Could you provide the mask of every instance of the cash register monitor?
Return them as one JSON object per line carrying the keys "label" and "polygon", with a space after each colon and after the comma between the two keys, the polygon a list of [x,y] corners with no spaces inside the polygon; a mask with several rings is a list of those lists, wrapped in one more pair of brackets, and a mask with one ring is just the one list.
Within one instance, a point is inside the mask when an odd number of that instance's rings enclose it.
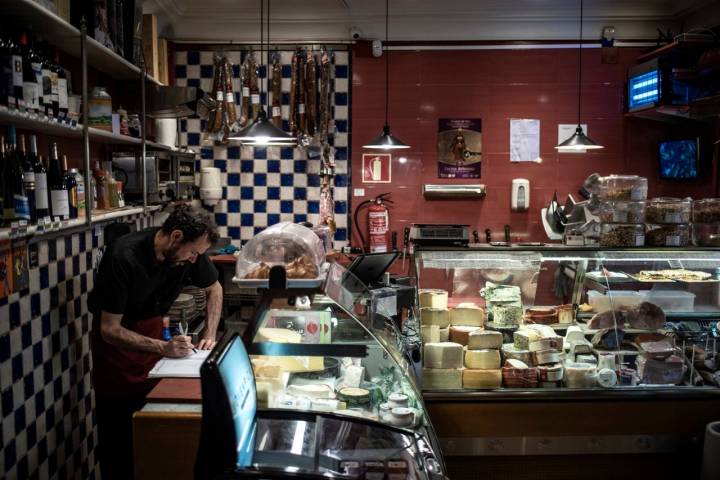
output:
{"label": "cash register monitor", "polygon": [[255,446],[256,416],[257,401],[255,381],[249,357],[240,337],[236,332],[227,332],[205,361],[201,367],[202,413],[201,437],[195,469],[195,479],[214,478],[219,472],[250,466]]}
{"label": "cash register monitor", "polygon": [[359,280],[368,286],[378,282],[383,274],[386,272],[398,256],[398,252],[392,252],[388,253],[375,253],[359,255],[347,269]]}

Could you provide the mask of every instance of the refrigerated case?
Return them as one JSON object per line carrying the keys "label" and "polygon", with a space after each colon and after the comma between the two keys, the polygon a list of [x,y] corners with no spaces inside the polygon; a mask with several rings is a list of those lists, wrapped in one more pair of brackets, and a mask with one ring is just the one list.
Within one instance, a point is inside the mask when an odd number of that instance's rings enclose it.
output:
{"label": "refrigerated case", "polygon": [[[338,264],[331,264],[323,281],[295,282],[272,275],[266,282],[254,318],[247,327],[243,339],[252,364],[257,394],[257,411],[253,459],[227,475],[292,477],[391,478],[442,479],[445,468],[436,438],[404,349],[403,332],[390,316],[392,308],[386,297],[375,295],[351,273]],[[203,401],[210,401],[211,392],[203,382]],[[240,393],[232,398],[244,398]]]}

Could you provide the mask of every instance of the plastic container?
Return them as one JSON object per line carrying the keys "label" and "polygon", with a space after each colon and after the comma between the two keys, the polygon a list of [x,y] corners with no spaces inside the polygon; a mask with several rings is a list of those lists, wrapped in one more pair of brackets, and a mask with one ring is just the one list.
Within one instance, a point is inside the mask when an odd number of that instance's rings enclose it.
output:
{"label": "plastic container", "polygon": [[636,291],[609,291],[607,295],[593,290],[587,292],[588,300],[588,304],[592,307],[594,312],[597,313],[613,309],[617,310],[621,308],[627,308],[639,305],[644,299],[643,295]]}
{"label": "plastic container", "polygon": [[604,223],[632,223],[637,224],[645,222],[645,202],[641,201],[634,202],[622,201],[607,201],[601,203],[598,209],[598,213],[600,220]]}
{"label": "plastic container", "polygon": [[690,245],[690,228],[689,224],[647,224],[645,235],[646,245],[658,247],[682,247]]}
{"label": "plastic container", "polygon": [[647,178],[634,175],[610,175],[605,177],[599,177],[597,186],[596,193],[601,200],[644,201],[647,197],[648,185]]}
{"label": "plastic container", "polygon": [[707,223],[720,222],[720,198],[709,198],[707,199],[702,199],[693,201],[692,206],[692,221],[699,223]]}
{"label": "plastic container", "polygon": [[655,289],[641,292],[643,299],[660,307],[666,312],[690,312],[694,311],[694,305],[696,294],[681,290],[672,290]]}
{"label": "plastic container", "polygon": [[600,245],[604,247],[636,247],[645,245],[645,230],[643,224],[628,224],[606,223],[601,226]]}
{"label": "plastic container", "polygon": [[684,199],[663,197],[647,200],[645,215],[645,220],[647,223],[662,224],[680,224],[687,223],[691,220],[692,203],[690,198]]}
{"label": "plastic container", "polygon": [[267,279],[272,266],[281,265],[285,266],[288,279],[314,279],[319,277],[321,267],[325,260],[324,247],[319,237],[310,229],[298,224],[287,222],[281,222],[264,230],[250,240],[242,249],[236,265],[236,278],[241,279]]}
{"label": "plastic container", "polygon": [[694,223],[692,226],[692,241],[694,245],[708,247],[720,247],[720,223]]}

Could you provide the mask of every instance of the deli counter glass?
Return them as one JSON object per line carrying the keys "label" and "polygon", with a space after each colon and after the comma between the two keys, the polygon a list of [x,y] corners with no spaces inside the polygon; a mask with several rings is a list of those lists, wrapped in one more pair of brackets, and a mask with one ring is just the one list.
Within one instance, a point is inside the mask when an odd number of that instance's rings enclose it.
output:
{"label": "deli counter glass", "polygon": [[585,247],[550,246],[533,248],[480,246],[468,248],[417,248],[414,255],[418,287],[418,306],[423,344],[422,391],[510,395],[514,393],[544,395],[587,394],[591,396],[634,393],[645,394],[717,394],[720,381],[717,338],[720,315],[720,249],[600,249]]}
{"label": "deli counter glass", "polygon": [[[438,441],[428,418],[413,370],[405,352],[403,327],[392,319],[392,301],[380,292],[371,292],[350,272],[337,263],[321,267],[322,283],[305,282],[294,288],[288,288],[289,279],[276,278],[272,272],[243,338],[254,377],[256,414],[251,454],[239,454],[235,471],[226,472],[229,478],[257,476],[267,478],[386,478],[446,479]],[[231,405],[248,403],[248,393],[228,394]],[[213,392],[203,384],[203,397]],[[237,418],[241,408],[236,406],[232,417]]]}

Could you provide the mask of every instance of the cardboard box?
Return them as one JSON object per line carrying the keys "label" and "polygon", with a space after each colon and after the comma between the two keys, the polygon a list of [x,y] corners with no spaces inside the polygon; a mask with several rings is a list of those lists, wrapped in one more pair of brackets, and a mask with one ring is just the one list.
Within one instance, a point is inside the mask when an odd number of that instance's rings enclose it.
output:
{"label": "cardboard box", "polygon": [[158,60],[158,39],[157,16],[150,14],[143,14],[142,35],[143,47],[147,71],[150,76],[157,78],[159,69]]}

